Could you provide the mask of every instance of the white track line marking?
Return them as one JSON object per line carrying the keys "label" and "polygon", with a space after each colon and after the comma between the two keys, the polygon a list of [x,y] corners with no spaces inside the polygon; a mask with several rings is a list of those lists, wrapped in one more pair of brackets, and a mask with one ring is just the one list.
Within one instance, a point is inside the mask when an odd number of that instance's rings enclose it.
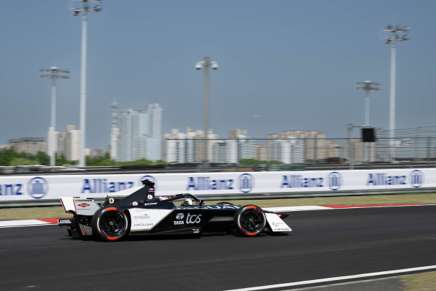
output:
{"label": "white track line marking", "polygon": [[299,206],[295,206],[273,207],[265,207],[261,209],[273,212],[290,212],[307,211],[330,210],[337,210],[360,209],[384,208],[414,207],[436,206],[436,204],[397,204],[399,205],[391,204],[387,204],[383,205],[383,204],[378,205],[374,204],[372,205],[360,205],[362,206],[356,205],[344,205],[340,207],[330,206],[319,206],[315,205]]}
{"label": "white track line marking", "polygon": [[0,221],[0,228],[10,228],[21,227],[40,226],[52,225],[54,224],[45,221],[34,219],[31,219],[27,220],[14,220],[4,221]]}
{"label": "white track line marking", "polygon": [[324,210],[332,209],[329,207],[323,206],[310,205],[306,206],[295,206],[275,207],[267,207],[262,209],[273,212],[285,212],[304,211]]}
{"label": "white track line marking", "polygon": [[263,290],[280,288],[293,287],[298,287],[306,285],[315,284],[319,284],[328,283],[346,280],[351,280],[367,278],[375,277],[380,276],[387,276],[403,274],[415,272],[419,272],[432,270],[436,270],[436,265],[432,265],[430,266],[426,266],[411,268],[393,270],[377,272],[359,274],[343,276],[326,278],[310,280],[293,282],[277,284],[251,287],[236,289],[230,289],[226,291],[248,291]]}

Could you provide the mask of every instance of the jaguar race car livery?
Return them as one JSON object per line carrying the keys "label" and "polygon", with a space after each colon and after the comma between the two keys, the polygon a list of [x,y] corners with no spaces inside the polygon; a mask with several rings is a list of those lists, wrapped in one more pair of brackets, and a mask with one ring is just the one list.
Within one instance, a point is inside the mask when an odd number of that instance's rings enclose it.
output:
{"label": "jaguar race car livery", "polygon": [[255,205],[240,206],[225,202],[207,205],[201,200],[190,194],[181,194],[164,197],[154,197],[154,183],[145,180],[142,187],[127,190],[107,196],[102,204],[92,199],[83,199],[71,197],[62,197],[61,201],[66,212],[73,216],[69,219],[59,219],[59,225],[67,227],[68,234],[75,238],[91,237],[106,241],[115,241],[120,240],[129,235],[140,234],[185,234],[200,235],[206,232],[217,232],[222,231],[238,233],[243,236],[256,236],[262,233],[285,233],[293,230],[281,219],[287,214],[267,211]]}

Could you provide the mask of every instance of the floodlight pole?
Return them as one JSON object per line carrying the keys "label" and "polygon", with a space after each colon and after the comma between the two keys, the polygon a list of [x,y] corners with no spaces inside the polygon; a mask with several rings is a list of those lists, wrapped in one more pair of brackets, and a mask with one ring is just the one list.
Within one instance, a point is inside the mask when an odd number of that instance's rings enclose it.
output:
{"label": "floodlight pole", "polygon": [[[356,89],[365,91],[365,102],[364,119],[364,123],[363,127],[369,127],[370,125],[370,94],[372,91],[376,91],[380,90],[379,83],[374,82],[367,80],[368,81],[358,82],[357,83]],[[372,156],[373,148],[374,147],[373,143],[365,143],[363,148],[364,152],[364,160],[369,162],[372,160]]]}
{"label": "floodlight pole", "polygon": [[379,83],[367,80],[362,82],[357,82],[356,89],[365,91],[364,120],[364,126],[368,127],[369,125],[370,127],[370,94],[372,91],[376,91],[380,90]]}
{"label": "floodlight pole", "polygon": [[205,57],[200,61],[196,63],[195,69],[203,71],[203,80],[204,114],[204,150],[203,165],[206,169],[208,166],[208,149],[209,143],[208,144],[209,121],[209,105],[210,83],[210,69],[217,70],[218,66],[217,62],[213,60],[209,57]]}
{"label": "floodlight pole", "polygon": [[73,16],[81,16],[81,65],[80,88],[80,132],[81,136],[80,141],[80,146],[79,167],[86,167],[86,157],[85,153],[86,143],[86,110],[87,88],[87,36],[88,18],[88,14],[101,11],[102,8],[100,0],[80,0],[80,4],[78,8],[73,8]]}
{"label": "floodlight pole", "polygon": [[81,67],[80,90],[80,127],[81,135],[80,142],[80,146],[79,167],[86,167],[85,149],[86,143],[85,141],[86,137],[86,108],[87,78],[86,79],[87,68],[87,13],[83,13],[81,17]]}
{"label": "floodlight pole", "polygon": [[51,111],[50,128],[54,131],[55,131],[56,125],[56,104],[57,94],[56,79],[52,78],[51,81]]}
{"label": "floodlight pole", "polygon": [[390,84],[389,107],[389,131],[390,143],[391,159],[395,158],[394,157],[394,142],[396,126],[396,48],[394,43],[390,47]]}
{"label": "floodlight pole", "polygon": [[48,69],[44,69],[40,70],[41,74],[41,78],[46,78],[50,79],[51,97],[51,102],[50,125],[48,135],[47,144],[48,148],[48,152],[50,159],[50,166],[55,166],[56,164],[55,154],[57,149],[55,136],[56,124],[56,111],[57,89],[57,79],[61,78],[65,79],[69,79],[69,71],[60,69],[60,68],[53,66]]}
{"label": "floodlight pole", "polygon": [[48,151],[50,159],[50,166],[54,166],[56,165],[56,161],[55,154],[57,150],[56,139],[55,135],[56,121],[56,98],[57,100],[56,91],[56,79],[52,77],[51,82],[51,116],[50,125],[48,133]]}
{"label": "floodlight pole", "polygon": [[369,93],[368,91],[365,95],[365,119],[364,124],[365,126],[369,126],[370,124],[370,100]]}
{"label": "floodlight pole", "polygon": [[393,162],[395,158],[395,144],[396,116],[396,43],[409,40],[407,34],[409,30],[409,27],[402,25],[389,25],[385,27],[385,31],[388,35],[385,40],[385,43],[390,46],[390,85],[389,108],[389,126],[390,148],[390,158]]}
{"label": "floodlight pole", "polygon": [[206,167],[208,164],[208,153],[209,149],[208,148],[209,144],[208,142],[209,134],[208,136],[209,128],[209,100],[210,80],[210,76],[209,67],[205,67],[203,70],[204,80],[203,88],[204,100],[204,139],[205,137],[204,144],[204,163]]}

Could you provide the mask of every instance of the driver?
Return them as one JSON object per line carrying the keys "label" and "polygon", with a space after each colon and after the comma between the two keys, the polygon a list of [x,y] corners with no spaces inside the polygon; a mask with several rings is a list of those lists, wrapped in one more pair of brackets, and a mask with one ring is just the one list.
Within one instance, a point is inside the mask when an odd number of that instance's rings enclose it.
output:
{"label": "driver", "polygon": [[155,184],[154,182],[147,179],[142,179],[144,180],[141,180],[145,190],[145,198],[144,205],[148,208],[171,209],[175,208],[175,204],[170,201],[166,201],[170,197],[163,197],[165,196],[157,197],[155,195]]}
{"label": "driver", "polygon": [[146,189],[146,200],[147,202],[154,201],[160,201],[160,199],[155,197],[155,183],[152,181],[148,179],[144,179],[141,181],[144,186]]}
{"label": "driver", "polygon": [[[155,194],[155,182],[148,179],[142,179],[141,181],[146,191],[145,193],[146,197],[145,201],[146,203],[163,202],[158,204],[166,203],[164,202],[169,199],[171,199],[169,200],[176,198],[184,198],[185,194],[179,194],[171,196],[166,196],[156,197]],[[182,206],[191,206],[195,204],[192,198],[189,197],[184,199]],[[201,205],[204,203],[200,200],[199,203]],[[173,203],[170,204],[173,205]]]}

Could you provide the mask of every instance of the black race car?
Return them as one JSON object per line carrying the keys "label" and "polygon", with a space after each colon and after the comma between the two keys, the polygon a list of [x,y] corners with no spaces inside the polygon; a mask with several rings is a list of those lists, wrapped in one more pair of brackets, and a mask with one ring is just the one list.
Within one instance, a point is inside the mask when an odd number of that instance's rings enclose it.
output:
{"label": "black race car", "polygon": [[285,233],[293,230],[281,219],[287,214],[271,212],[254,205],[241,206],[226,202],[222,202],[207,206],[203,201],[190,194],[179,194],[174,196],[154,197],[154,183],[144,180],[144,185],[138,188],[126,190],[116,196],[112,195],[107,196],[103,203],[99,203],[92,199],[83,199],[71,197],[62,197],[61,201],[66,212],[72,214],[72,219],[59,219],[59,225],[67,227],[68,234],[75,238],[93,237],[105,241],[117,241],[134,234],[185,234],[200,235],[205,232],[227,231],[237,233],[243,236],[256,236],[262,233],[274,232]]}

